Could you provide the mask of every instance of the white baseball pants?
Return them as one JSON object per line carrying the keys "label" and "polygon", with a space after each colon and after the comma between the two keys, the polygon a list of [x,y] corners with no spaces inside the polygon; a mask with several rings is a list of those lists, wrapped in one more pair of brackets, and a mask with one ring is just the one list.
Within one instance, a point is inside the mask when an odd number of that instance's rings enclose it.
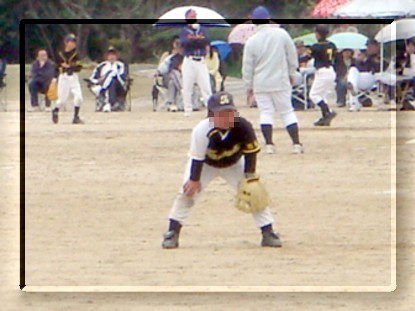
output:
{"label": "white baseball pants", "polygon": [[[226,168],[217,168],[204,164],[200,180],[201,184],[201,192],[191,197],[189,197],[183,194],[183,190],[181,189],[173,204],[169,217],[170,219],[174,219],[184,225],[189,215],[190,209],[195,203],[203,191],[214,178],[221,177],[225,179],[232,188],[236,191],[239,183],[244,176],[244,160],[242,159],[234,165]],[[252,214],[255,225],[259,228],[274,222],[274,220],[271,214],[269,207],[268,207],[262,211]],[[185,172],[183,184],[189,180],[191,165],[192,160],[190,158]]]}
{"label": "white baseball pants", "polygon": [[81,88],[78,76],[76,73],[69,75],[67,73],[59,74],[58,83],[58,98],[56,102],[56,107],[61,109],[61,106],[65,104],[71,93],[74,98],[74,107],[80,107],[82,103],[83,99]]}
{"label": "white baseball pants", "polygon": [[193,108],[192,105],[192,99],[193,87],[196,82],[199,86],[206,108],[209,97],[212,95],[211,89],[209,72],[204,58],[199,61],[195,61],[190,57],[185,57],[183,61],[182,67],[183,85],[182,93],[183,97],[184,108],[185,112],[191,112]]}
{"label": "white baseball pants", "polygon": [[287,91],[282,91],[262,93],[255,92],[254,94],[257,102],[258,108],[260,112],[260,124],[274,125],[274,116],[276,111],[278,111],[285,126],[286,127],[290,125],[299,122],[297,118],[291,103],[291,90],[285,90]]}
{"label": "white baseball pants", "polygon": [[317,104],[322,101],[327,102],[327,96],[330,90],[334,89],[334,84],[336,77],[335,71],[334,71],[333,67],[325,67],[318,69],[315,73],[314,81],[310,90],[310,95],[309,93],[310,99],[315,103],[313,104]]}

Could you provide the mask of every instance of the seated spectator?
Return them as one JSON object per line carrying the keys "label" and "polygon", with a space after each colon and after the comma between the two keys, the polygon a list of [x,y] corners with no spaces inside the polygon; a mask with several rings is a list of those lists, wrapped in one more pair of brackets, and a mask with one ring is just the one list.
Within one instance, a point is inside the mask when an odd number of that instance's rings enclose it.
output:
{"label": "seated spectator", "polygon": [[355,65],[355,61],[353,57],[354,52],[350,49],[345,49],[335,55],[334,67],[336,74],[336,83],[337,107],[343,107],[346,105],[347,85],[347,78],[350,67]]}
{"label": "seated spectator", "polygon": [[3,88],[5,85],[4,79],[6,75],[6,60],[1,58],[0,59],[0,88]]}
{"label": "seated spectator", "polygon": [[412,77],[412,94],[408,94],[406,99],[413,103],[415,99],[415,39],[407,40],[405,52],[402,56],[396,67],[396,74],[401,75]]}
{"label": "seated spectator", "polygon": [[[361,59],[360,61],[356,61],[355,64],[350,67],[349,72],[347,77],[348,85],[348,89],[350,92],[350,106],[349,111],[356,111],[360,110],[360,104],[357,97],[359,90],[364,91],[370,90],[374,86],[376,82],[375,73],[379,73],[381,70],[381,65],[379,49],[379,43],[375,40],[372,39],[368,41],[366,51],[359,55]],[[384,61],[383,68],[386,69],[387,65],[386,61]]]}
{"label": "seated spectator", "polygon": [[[31,108],[32,109],[28,110],[32,112],[41,110],[39,107],[38,96],[39,93],[46,94],[52,81],[56,82],[57,77],[58,73],[56,64],[48,58],[47,50],[43,49],[39,49],[37,52],[36,59],[32,64],[31,69],[29,85],[29,89],[31,98]],[[50,109],[51,103],[47,96],[45,96],[45,105],[47,109]]]}
{"label": "seated spectator", "polygon": [[222,81],[222,77],[220,71],[220,62],[219,55],[217,49],[209,45],[207,47],[207,52],[206,63],[209,71],[211,82],[212,89],[212,93],[219,92],[221,88]]}
{"label": "seated spectator", "polygon": [[309,67],[309,63],[312,58],[307,48],[302,40],[298,40],[294,42],[297,50],[298,60],[299,66],[300,68]]}
{"label": "seated spectator", "polygon": [[105,55],[106,59],[95,68],[89,80],[96,86],[91,87],[96,96],[104,96],[105,100],[105,104],[103,108],[104,113],[105,112],[124,110],[120,103],[120,99],[125,97],[127,89],[128,68],[123,62],[119,60],[119,56],[114,47],[110,47]]}

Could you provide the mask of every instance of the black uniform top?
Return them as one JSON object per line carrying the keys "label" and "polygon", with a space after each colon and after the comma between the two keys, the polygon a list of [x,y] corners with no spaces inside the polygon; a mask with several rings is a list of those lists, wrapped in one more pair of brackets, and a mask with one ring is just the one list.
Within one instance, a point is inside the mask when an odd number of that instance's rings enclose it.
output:
{"label": "black uniform top", "polygon": [[226,130],[215,128],[208,118],[200,122],[195,128],[192,135],[191,156],[194,160],[202,161],[207,164],[214,167],[221,168],[228,167],[238,162],[243,155],[256,153],[261,150],[251,123],[242,117],[235,118],[235,124],[233,128]]}
{"label": "black uniform top", "polygon": [[57,68],[55,63],[48,59],[42,67],[40,65],[39,61],[35,60],[32,64],[31,71],[31,76],[32,80],[49,85],[52,79],[57,77]]}
{"label": "black uniform top", "polygon": [[[373,55],[368,56],[366,60],[362,62],[357,62],[356,64],[356,68],[361,72],[368,72],[375,73],[380,72],[381,62],[379,54],[375,54]],[[387,61],[384,60],[383,64],[383,68],[385,71],[388,65]]]}
{"label": "black uniform top", "polygon": [[[69,75],[71,75],[75,72],[79,72],[82,68],[76,49],[67,52],[63,51],[59,51],[58,56],[59,72],[61,73],[65,72]],[[71,67],[67,68],[63,68],[61,64],[65,63],[69,65]]]}
{"label": "black uniform top", "polygon": [[314,59],[315,65],[315,67],[317,70],[323,67],[329,67],[333,65],[333,62],[335,54],[337,50],[335,44],[329,41],[318,41],[320,42],[314,44],[311,48],[311,55]]}

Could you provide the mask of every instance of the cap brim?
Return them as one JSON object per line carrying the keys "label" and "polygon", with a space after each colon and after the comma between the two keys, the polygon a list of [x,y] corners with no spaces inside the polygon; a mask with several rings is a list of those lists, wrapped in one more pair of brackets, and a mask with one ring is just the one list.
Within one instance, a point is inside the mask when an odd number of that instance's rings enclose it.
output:
{"label": "cap brim", "polygon": [[231,111],[237,111],[237,108],[233,105],[223,105],[219,106],[214,108],[216,109],[210,111],[214,112]]}

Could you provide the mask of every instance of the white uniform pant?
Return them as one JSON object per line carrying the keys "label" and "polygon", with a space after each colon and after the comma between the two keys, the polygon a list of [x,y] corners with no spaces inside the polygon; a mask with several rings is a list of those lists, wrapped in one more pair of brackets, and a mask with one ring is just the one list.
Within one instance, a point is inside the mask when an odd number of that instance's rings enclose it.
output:
{"label": "white uniform pant", "polygon": [[315,76],[309,95],[314,104],[318,104],[319,102],[323,101],[327,104],[327,96],[330,90],[334,89],[334,83],[336,76],[334,69],[330,66],[331,67],[323,67],[319,69],[315,72]]}
{"label": "white uniform pant", "polygon": [[82,103],[83,99],[81,88],[78,76],[76,73],[69,75],[67,73],[59,74],[58,83],[58,98],[56,102],[56,107],[61,109],[61,106],[65,104],[71,93],[74,98],[74,107],[80,107]]}
{"label": "white uniform pant", "polygon": [[185,112],[189,112],[193,110],[192,103],[192,99],[193,87],[196,82],[199,86],[206,108],[208,100],[212,93],[211,90],[210,77],[208,69],[204,58],[199,61],[195,61],[190,57],[185,57],[183,61],[182,67],[183,85],[182,94]]}
{"label": "white uniform pant", "polygon": [[[217,177],[223,177],[228,183],[236,191],[240,181],[244,176],[244,160],[242,159],[236,163],[236,164],[226,168],[217,168],[204,164],[203,167],[200,180],[201,184],[201,192],[196,194],[192,197],[184,195],[182,188],[174,202],[169,217],[184,225],[189,215],[190,209],[195,203],[203,190],[207,187],[211,180]],[[268,207],[262,211],[252,214],[255,225],[260,228],[266,225],[272,224],[274,220],[271,214],[269,207]],[[184,183],[189,180],[192,159],[189,159],[184,178]]]}
{"label": "white uniform pant", "polygon": [[272,92],[256,92],[254,93],[260,113],[260,124],[265,125],[274,125],[274,116],[276,111],[278,111],[286,127],[292,124],[298,123],[298,120],[292,106],[291,99],[291,89],[288,90]]}
{"label": "white uniform pant", "polygon": [[365,91],[370,89],[375,85],[376,81],[375,76],[370,72],[359,72],[359,70],[355,67],[351,67],[349,70],[347,79],[349,83],[351,83],[353,87],[356,92],[359,90]]}

